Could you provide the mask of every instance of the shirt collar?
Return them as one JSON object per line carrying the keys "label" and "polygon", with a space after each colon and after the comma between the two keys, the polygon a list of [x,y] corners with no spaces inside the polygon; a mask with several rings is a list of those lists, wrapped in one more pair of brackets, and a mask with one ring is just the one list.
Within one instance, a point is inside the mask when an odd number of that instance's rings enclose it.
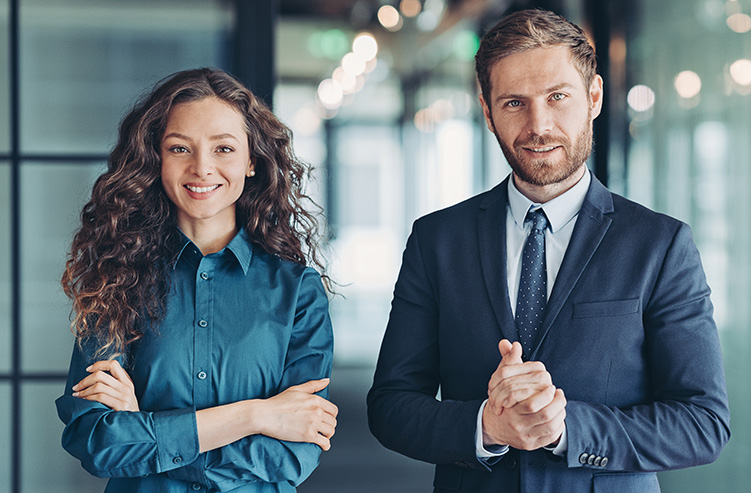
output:
{"label": "shirt collar", "polygon": [[557,197],[543,204],[535,203],[522,194],[515,186],[513,176],[508,179],[508,199],[511,212],[517,227],[524,230],[524,222],[528,211],[542,208],[548,220],[552,234],[556,233],[577,215],[585,199],[591,180],[590,172],[588,168],[581,179],[571,188]]}
{"label": "shirt collar", "polygon": [[[247,274],[252,256],[252,245],[244,229],[240,228],[238,232],[228,244],[221,250],[213,255],[220,255],[227,251],[231,252],[243,270],[244,274]],[[175,266],[180,259],[189,252],[193,255],[200,255],[200,251],[190,239],[178,228],[178,230],[184,243],[176,259]]]}

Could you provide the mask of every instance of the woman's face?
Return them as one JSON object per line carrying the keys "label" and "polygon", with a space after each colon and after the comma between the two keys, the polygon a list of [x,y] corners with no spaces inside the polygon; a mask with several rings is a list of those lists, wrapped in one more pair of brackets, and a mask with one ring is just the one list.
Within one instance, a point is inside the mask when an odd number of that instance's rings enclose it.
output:
{"label": "woman's face", "polygon": [[243,116],[234,108],[220,99],[210,97],[205,99],[174,105],[169,114],[165,131],[161,144],[161,177],[164,190],[177,209],[177,224],[187,234],[208,226],[211,230],[225,232],[236,227],[235,216],[235,203],[242,193],[246,176],[251,176],[254,164],[251,160]]}

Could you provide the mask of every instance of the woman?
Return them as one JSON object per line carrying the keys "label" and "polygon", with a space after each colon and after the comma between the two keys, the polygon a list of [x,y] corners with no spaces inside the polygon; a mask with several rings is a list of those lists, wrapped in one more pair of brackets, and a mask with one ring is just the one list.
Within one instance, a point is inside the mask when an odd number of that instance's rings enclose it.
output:
{"label": "woman", "polygon": [[310,265],[323,269],[316,253],[316,219],[303,206],[310,201],[301,189],[307,170],[292,154],[290,131],[255,97],[236,80],[222,71],[203,69],[178,73],[162,82],[124,118],[107,170],[95,183],[90,202],[85,206],[61,283],[73,301],[75,346],[65,394],[55,402],[64,424],[63,445],[93,475],[110,478],[107,492],[264,491],[292,491],[316,467],[321,450],[328,450],[336,424],[337,407],[325,399],[332,360],[332,336],[327,296],[319,275]]}

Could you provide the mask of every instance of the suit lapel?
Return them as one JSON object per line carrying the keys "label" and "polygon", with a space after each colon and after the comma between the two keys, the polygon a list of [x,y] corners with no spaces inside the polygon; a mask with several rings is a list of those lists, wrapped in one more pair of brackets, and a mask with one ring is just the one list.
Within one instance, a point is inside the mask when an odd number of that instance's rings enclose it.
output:
{"label": "suit lapel", "polygon": [[540,333],[530,358],[535,359],[538,351],[560,311],[604,237],[612,221],[606,214],[613,212],[612,194],[592,175],[592,181],[586,197],[578,216],[571,239],[565,254],[546,308]]}
{"label": "suit lapel", "polygon": [[509,301],[506,262],[506,210],[508,199],[507,192],[508,178],[492,190],[481,203],[478,224],[479,255],[482,273],[493,310],[504,337],[511,341],[517,341],[517,333]]}

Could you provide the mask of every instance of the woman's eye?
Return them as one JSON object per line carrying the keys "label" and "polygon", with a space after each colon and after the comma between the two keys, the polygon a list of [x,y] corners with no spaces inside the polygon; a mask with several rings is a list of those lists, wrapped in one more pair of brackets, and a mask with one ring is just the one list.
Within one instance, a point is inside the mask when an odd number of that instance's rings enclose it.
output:
{"label": "woman's eye", "polygon": [[229,153],[234,151],[235,150],[231,147],[227,146],[220,146],[217,150],[217,152],[222,153]]}
{"label": "woman's eye", "polygon": [[181,145],[174,145],[169,148],[169,151],[173,153],[184,153],[189,152],[187,148]]}

